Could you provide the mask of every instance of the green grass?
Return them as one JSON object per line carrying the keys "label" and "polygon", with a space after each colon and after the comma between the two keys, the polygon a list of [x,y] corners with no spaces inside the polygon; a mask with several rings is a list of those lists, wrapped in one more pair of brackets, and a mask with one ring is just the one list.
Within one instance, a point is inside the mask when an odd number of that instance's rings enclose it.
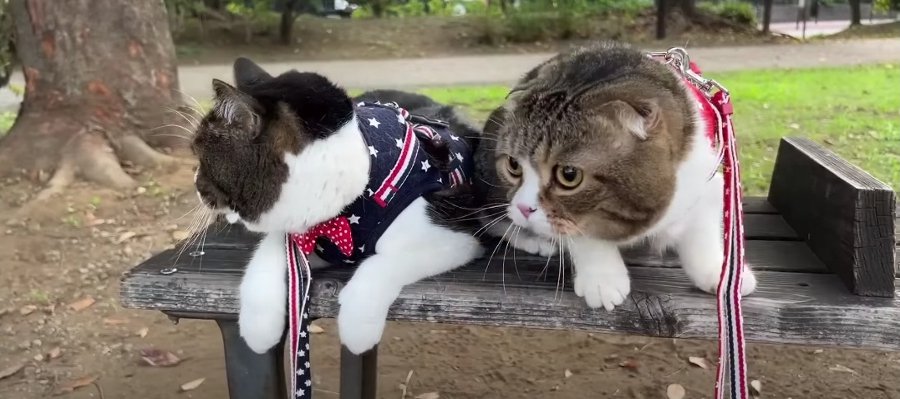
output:
{"label": "green grass", "polygon": [[[739,144],[745,191],[750,195],[764,195],[767,190],[779,141],[783,136],[805,136],[827,147],[895,188],[900,188],[900,95],[897,90],[900,85],[900,65],[882,65],[865,67],[794,70],[751,71],[731,73],[709,74],[731,91],[735,106],[735,127]],[[419,91],[439,101],[464,107],[475,120],[482,122],[495,107],[502,103],[509,88],[500,86],[423,89]]]}
{"label": "green grass", "polygon": [[17,114],[16,112],[11,112],[0,112],[0,137],[6,136],[6,134],[12,126],[16,118]]}

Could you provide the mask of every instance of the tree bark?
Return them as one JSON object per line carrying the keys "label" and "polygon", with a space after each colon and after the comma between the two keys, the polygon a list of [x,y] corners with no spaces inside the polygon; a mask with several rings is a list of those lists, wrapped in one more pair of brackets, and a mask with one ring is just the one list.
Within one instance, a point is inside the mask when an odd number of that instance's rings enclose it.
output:
{"label": "tree bark", "polygon": [[282,12],[281,16],[279,37],[281,44],[288,45],[292,44],[292,35],[293,27],[296,17],[294,12],[298,0],[286,0]]}
{"label": "tree bark", "polygon": [[763,19],[762,26],[763,24],[763,33],[767,34],[770,33],[771,18],[772,12],[773,0],[764,0]]}
{"label": "tree bark", "polygon": [[[32,176],[53,173],[50,189],[62,187],[75,176],[117,187],[130,187],[136,183],[123,169],[122,162],[141,167],[150,167],[173,162],[173,158],[156,151],[153,147],[178,147],[189,141],[174,129],[158,129],[174,120],[169,114],[180,101],[174,49],[163,0],[146,0],[123,3],[118,0],[10,0],[9,5],[15,26],[16,43],[26,82],[24,99],[17,119],[7,137],[0,141],[0,174],[25,170]],[[195,116],[182,116],[184,121],[195,121]]]}
{"label": "tree bark", "polygon": [[861,0],[849,0],[849,2],[851,13],[851,26],[861,26]]}

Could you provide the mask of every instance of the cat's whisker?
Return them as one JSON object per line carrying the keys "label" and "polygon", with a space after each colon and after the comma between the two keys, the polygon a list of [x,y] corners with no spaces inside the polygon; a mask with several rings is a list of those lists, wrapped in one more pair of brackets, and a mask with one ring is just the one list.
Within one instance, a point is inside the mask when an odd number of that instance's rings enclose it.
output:
{"label": "cat's whisker", "polygon": [[[506,243],[503,256],[502,265],[502,284],[504,295],[506,295],[505,278],[506,274],[505,270],[505,266],[508,252],[510,244],[510,240],[506,240],[505,239]],[[520,228],[519,226],[515,226],[514,234],[518,235],[518,232]]]}
{"label": "cat's whisker", "polygon": [[499,188],[504,188],[501,186],[495,185],[488,182],[482,178],[479,177],[479,180],[488,185],[492,187]]}
{"label": "cat's whisker", "polygon": [[175,124],[167,124],[155,128],[149,129],[151,132],[165,128],[177,128],[182,130],[188,133],[188,136],[184,136],[185,139],[190,138],[194,136],[194,132],[190,130],[183,126]]}
{"label": "cat's whisker", "polygon": [[[499,241],[492,252],[486,264],[484,272],[483,279],[486,278],[486,275],[493,258],[500,246],[502,244],[510,230],[514,226],[511,223],[504,232]],[[505,276],[504,279],[505,282]]]}
{"label": "cat's whisker", "polygon": [[490,221],[480,228],[473,233],[473,236],[477,238],[485,233],[496,224],[500,223],[503,219],[507,217],[504,211],[504,213]]}
{"label": "cat's whisker", "polygon": [[[549,264],[552,258],[552,253],[547,255],[547,260],[544,267],[541,271],[538,276],[539,280],[542,276],[545,282],[546,278],[549,271]],[[551,247],[556,248],[557,244],[557,240],[555,237],[551,239]]]}
{"label": "cat's whisker", "polygon": [[[522,229],[522,226],[516,226],[515,237],[513,243],[514,250],[513,255],[513,261],[514,269],[516,273],[518,280],[521,281],[521,277],[518,270],[517,263],[517,252],[516,248],[518,248],[517,241],[518,243],[519,234]],[[504,253],[504,261],[506,255]]]}
{"label": "cat's whisker", "polygon": [[202,111],[201,114],[205,114],[207,112],[201,103],[194,97],[186,92],[183,91],[179,89],[172,89],[183,96],[189,97],[188,98],[196,105],[196,110]]}
{"label": "cat's whisker", "polygon": [[168,107],[167,106],[167,110],[179,116],[193,128],[197,128],[199,125],[199,121],[193,116],[174,108]]}
{"label": "cat's whisker", "polygon": [[554,298],[557,301],[561,299],[561,292],[560,294],[561,287],[561,283],[564,288],[564,253],[563,246],[564,248],[562,237],[560,234],[557,239],[560,244],[559,257],[559,264],[557,281],[556,286],[556,290]]}

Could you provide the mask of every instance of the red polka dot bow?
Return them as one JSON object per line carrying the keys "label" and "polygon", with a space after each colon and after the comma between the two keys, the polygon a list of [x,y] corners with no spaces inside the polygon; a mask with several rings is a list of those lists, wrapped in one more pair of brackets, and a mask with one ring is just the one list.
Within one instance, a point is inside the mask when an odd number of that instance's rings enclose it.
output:
{"label": "red polka dot bow", "polygon": [[309,229],[306,233],[298,234],[291,234],[291,238],[304,255],[309,255],[315,250],[316,240],[321,237],[324,237],[331,241],[345,256],[351,256],[353,251],[353,243],[349,221],[346,217],[341,216],[319,224]]}

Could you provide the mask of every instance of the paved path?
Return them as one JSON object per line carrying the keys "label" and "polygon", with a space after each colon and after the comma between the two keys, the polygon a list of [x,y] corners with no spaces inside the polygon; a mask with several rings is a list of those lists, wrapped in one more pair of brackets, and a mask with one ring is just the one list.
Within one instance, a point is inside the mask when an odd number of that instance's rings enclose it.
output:
{"label": "paved path", "polygon": [[[266,63],[263,67],[275,74],[291,69],[320,72],[347,88],[411,88],[429,86],[495,84],[510,84],[535,65],[552,56],[552,54],[519,54],[515,55],[469,56],[436,58],[381,60],[362,60]],[[707,72],[770,68],[803,68],[833,65],[853,65],[900,61],[900,39],[878,39],[840,42],[832,41],[798,45],[780,45],[689,49],[691,56]],[[231,65],[179,66],[179,78],[183,92],[199,99],[208,98],[212,95],[210,80],[214,78],[231,81]],[[16,109],[19,100],[5,88],[0,94],[0,109]],[[22,84],[22,76],[18,74],[13,77],[13,84]]]}
{"label": "paved path", "polygon": [[[838,20],[824,20],[816,22],[815,20],[811,19],[807,21],[805,29],[805,37],[808,38],[819,35],[831,35],[846,30],[851,25],[849,20],[844,21]],[[798,38],[804,37],[804,30],[803,23],[789,22],[783,22],[781,23],[773,23],[769,26],[772,31]],[[870,25],[887,23],[896,21],[892,19],[876,19],[870,20],[864,17],[861,22],[865,25]]]}

